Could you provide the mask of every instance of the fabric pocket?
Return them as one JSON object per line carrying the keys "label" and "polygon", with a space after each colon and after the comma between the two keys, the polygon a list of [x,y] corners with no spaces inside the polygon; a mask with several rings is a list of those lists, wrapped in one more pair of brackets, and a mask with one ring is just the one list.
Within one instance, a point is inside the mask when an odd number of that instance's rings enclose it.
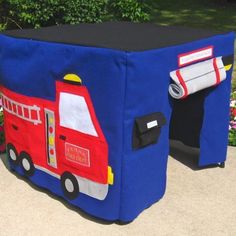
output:
{"label": "fabric pocket", "polygon": [[164,116],[161,112],[157,112],[151,114],[136,118],[135,121],[133,131],[133,136],[132,145],[133,149],[137,149],[153,144],[157,143],[159,137],[161,132],[161,127],[166,124],[166,120]]}

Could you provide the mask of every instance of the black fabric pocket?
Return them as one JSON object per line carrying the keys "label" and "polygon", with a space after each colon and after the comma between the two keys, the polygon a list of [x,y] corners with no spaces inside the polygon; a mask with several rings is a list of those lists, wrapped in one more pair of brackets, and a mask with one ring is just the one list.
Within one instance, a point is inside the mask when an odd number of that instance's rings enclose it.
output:
{"label": "black fabric pocket", "polygon": [[137,149],[153,144],[157,143],[159,137],[161,132],[161,127],[166,124],[166,120],[164,116],[161,112],[158,112],[136,118],[135,121],[133,131],[132,145],[133,149]]}

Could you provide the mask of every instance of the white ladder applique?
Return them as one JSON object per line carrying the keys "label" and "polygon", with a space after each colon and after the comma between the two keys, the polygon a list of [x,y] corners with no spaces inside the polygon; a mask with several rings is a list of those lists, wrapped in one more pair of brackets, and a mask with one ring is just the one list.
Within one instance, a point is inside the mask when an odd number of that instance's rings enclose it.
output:
{"label": "white ladder applique", "polygon": [[9,98],[3,94],[1,94],[2,98],[2,104],[4,109],[11,114],[12,114],[24,120],[31,122],[35,125],[40,124],[42,123],[40,119],[40,107],[39,107],[35,105],[31,106],[20,103],[13,100]]}

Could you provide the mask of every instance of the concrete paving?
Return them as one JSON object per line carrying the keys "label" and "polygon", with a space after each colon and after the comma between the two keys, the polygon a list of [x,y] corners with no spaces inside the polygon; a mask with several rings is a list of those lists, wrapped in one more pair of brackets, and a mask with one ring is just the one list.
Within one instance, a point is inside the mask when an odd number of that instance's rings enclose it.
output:
{"label": "concrete paving", "polygon": [[217,167],[213,167],[205,169],[198,169],[196,166],[196,158],[187,150],[178,150],[178,146],[172,147],[171,156],[168,165],[168,179],[167,190],[164,198],[143,212],[136,220],[129,224],[125,225],[119,225],[115,223],[108,223],[94,219],[76,208],[72,207],[63,201],[45,191],[33,186],[24,180],[9,172],[5,165],[5,156],[2,156],[2,161],[0,161],[0,236],[18,236],[56,235],[60,236],[85,235],[110,235],[135,235],[160,236],[164,235],[183,236],[216,236],[220,235],[225,236],[236,236],[236,148],[229,147],[228,152],[226,166],[224,169]]}

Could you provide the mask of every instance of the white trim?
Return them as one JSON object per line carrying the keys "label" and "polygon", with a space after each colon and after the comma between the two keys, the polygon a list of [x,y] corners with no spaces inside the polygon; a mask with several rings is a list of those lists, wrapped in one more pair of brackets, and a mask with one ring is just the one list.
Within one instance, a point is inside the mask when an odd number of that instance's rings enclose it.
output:
{"label": "white trim", "polygon": [[104,200],[106,197],[108,193],[108,184],[101,184],[87,179],[76,175],[75,176],[78,182],[79,186],[79,188],[80,192],[85,194],[96,199],[100,200]]}
{"label": "white trim", "polygon": [[60,175],[57,174],[43,167],[38,165],[34,165],[36,169],[38,169],[54,177],[58,179],[60,179]]}
{"label": "white trim", "polygon": [[212,47],[208,47],[208,48],[201,49],[191,52],[179,56],[179,65],[181,66],[192,63],[193,62],[201,60],[207,58],[211,57],[213,54],[213,49]]}
{"label": "white trim", "polygon": [[[79,191],[82,193],[99,200],[104,200],[106,197],[108,193],[108,184],[101,184],[87,179],[79,176],[78,175],[74,175],[76,178],[78,182],[79,187]],[[34,165],[36,169],[40,170],[60,180],[61,179],[60,175],[57,174],[43,167],[36,165]]]}

